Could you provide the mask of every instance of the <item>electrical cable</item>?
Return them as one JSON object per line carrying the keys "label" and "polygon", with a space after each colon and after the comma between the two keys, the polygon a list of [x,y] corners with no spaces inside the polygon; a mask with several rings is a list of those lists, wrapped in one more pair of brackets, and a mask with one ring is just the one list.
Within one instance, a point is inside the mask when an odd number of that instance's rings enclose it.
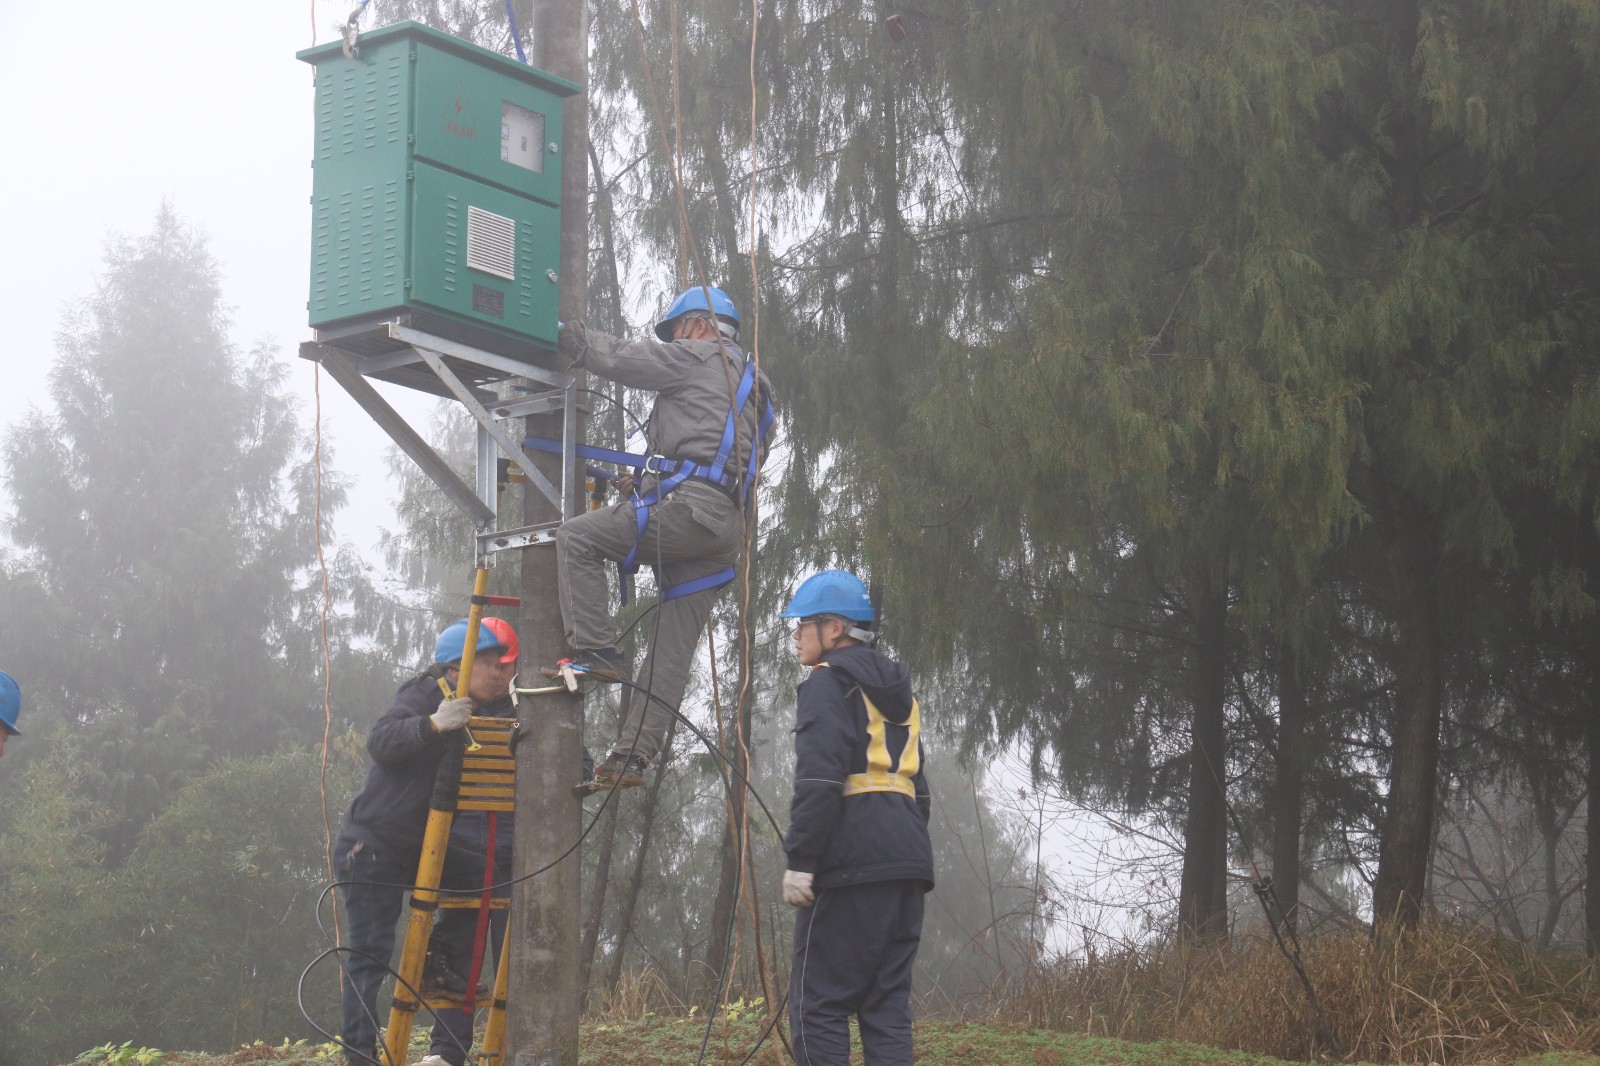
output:
{"label": "electrical cable", "polygon": [[[662,605],[659,599],[650,610],[656,610],[649,653],[650,665],[643,688],[628,682],[628,686],[643,693],[645,703],[633,740],[634,745],[642,734],[646,715],[651,711],[650,701],[654,700],[681,722],[702,741],[720,763],[718,769],[726,791],[734,787],[728,772],[737,777],[741,786],[754,798],[780,837],[781,829],[767,804],[750,782],[745,772],[736,765],[676,708],[653,694],[656,637],[659,633],[661,618],[658,608]],[[674,125],[679,134],[676,150],[666,153],[673,162],[672,173],[678,208],[680,228],[686,250],[692,260],[702,288],[706,290],[707,307],[710,307],[709,288],[697,241],[688,218],[682,171],[681,119],[678,68],[678,51],[677,4],[674,0],[672,7],[672,65],[674,113],[680,120]],[[751,682],[750,648],[751,640],[748,619],[750,591],[750,552],[746,550],[740,552],[743,560],[740,605],[741,671],[739,697],[735,704],[736,740],[748,759],[743,737],[743,721],[737,710],[742,706]],[[734,905],[730,908],[730,923],[736,924],[739,910],[738,903],[743,896],[748,848],[748,807],[740,806],[744,813],[744,826],[729,826],[739,849],[736,872]],[[606,797],[578,838],[566,851],[538,870],[493,887],[497,889],[510,886],[549,870],[574,853],[596,824],[620,783],[620,775],[607,792]],[[754,196],[756,132],[755,65],[756,43],[756,25],[752,25],[751,66],[752,193],[751,216],[754,228],[755,211]],[[642,22],[636,0],[633,5],[636,32],[644,60],[651,107],[656,114],[658,131],[662,130],[654,86],[649,70],[648,56],[644,49],[642,35]],[[362,0],[361,5],[350,14],[346,35],[346,52],[351,55],[358,50],[355,35],[355,21],[370,0]],[[511,0],[506,0],[506,9],[511,36],[520,60],[526,63],[527,58],[522,48]],[[724,357],[724,368],[732,407],[734,389],[726,343],[718,330],[717,342]],[[759,375],[759,306],[754,311],[756,345],[752,350],[752,361]],[[781,1004],[762,1036],[745,1060],[749,1060],[760,1047],[781,1016]],[[733,940],[731,928],[721,974],[718,978],[719,995],[725,981]],[[754,243],[752,234],[751,253],[752,287],[759,304],[759,277],[756,270]],[[753,483],[749,500],[740,499],[741,507],[752,521],[756,512]],[[770,985],[763,952],[760,948],[759,927],[757,923],[758,954],[764,983]],[[707,1029],[699,1058],[703,1062],[713,1023],[713,1012],[708,1012]],[[660,530],[658,525],[656,538],[658,579],[661,572]],[[753,520],[748,527],[741,522],[741,538],[753,539]],[[735,469],[743,469],[744,464],[739,462],[737,433],[735,435]],[[469,892],[440,889],[441,894],[475,894]],[[324,890],[324,896],[342,882],[329,883]],[[642,615],[628,627],[624,635],[644,619]],[[751,440],[752,449],[761,445],[754,434]],[[752,407],[759,425],[759,404]],[[301,985],[311,968],[309,964],[301,979]],[[317,909],[319,927],[321,923],[319,897]],[[493,864],[494,856],[486,856],[486,862]],[[747,543],[740,546],[746,549],[750,547]],[[755,904],[752,900],[753,917]]]}
{"label": "electrical cable", "polygon": [[[782,829],[767,803],[742,770],[722,751],[719,746],[675,706],[653,693],[655,638],[659,635],[661,603],[659,599],[627,628],[630,632],[649,612],[654,612],[649,668],[643,687],[627,680],[622,682],[622,686],[643,694],[646,702],[631,742],[636,744],[643,731],[645,718],[653,701],[690,731],[715,758],[725,791],[731,793],[735,786],[730,773],[757,803],[778,837],[782,837]],[[525,875],[478,889],[437,888],[440,897],[478,895],[485,892],[498,892],[549,871],[574,854],[597,824],[620,786],[620,775],[606,791],[606,796],[572,845],[551,861]],[[311,1017],[304,1006],[303,994],[304,982],[316,964],[331,954],[339,961],[342,980],[351,980],[340,953],[354,950],[340,947],[336,941],[335,946],[323,952],[305,968],[297,985],[297,1001],[306,1020],[320,1035],[329,1036]],[[744,885],[745,863],[742,853],[736,866],[735,903],[730,910],[730,934],[718,978],[719,994],[731,961],[732,925],[737,922],[739,910],[737,902]],[[335,881],[329,883],[319,895],[315,908],[319,927],[325,936],[327,932],[321,921],[321,901],[340,886],[355,884],[413,890],[416,885],[381,882]],[[781,1019],[785,997],[773,1010],[769,1024],[743,1062],[748,1062],[760,1048]],[[715,1022],[715,1011],[708,1011],[707,1025],[697,1063],[703,1063]],[[658,522],[655,540],[656,555],[655,567],[659,582],[663,563]],[[438,1023],[439,1017],[419,996],[419,1000]],[[741,852],[748,850],[748,836],[746,832]],[[385,963],[385,968],[399,980],[399,974]],[[338,1038],[332,1039],[342,1047],[352,1051]],[[494,855],[487,855],[486,863],[494,863]],[[354,1051],[358,1056],[367,1057],[364,1052]],[[376,1059],[373,1066],[383,1066]],[[337,917],[337,896],[334,910]]]}
{"label": "electrical cable", "polygon": [[514,12],[512,0],[505,0],[504,6],[507,17],[510,36],[519,60],[524,64],[528,64],[528,59],[520,39],[520,33]]}
{"label": "electrical cable", "polygon": [[[330,880],[336,876],[333,866],[333,836],[329,811],[327,783],[331,742],[331,653],[329,635],[330,580],[322,536],[323,449],[320,380],[320,363],[314,363],[314,412],[315,424],[314,465],[314,523],[322,592],[320,618],[320,629],[323,669],[324,728],[319,771],[319,794],[325,846],[324,853],[325,867]],[[333,917],[335,946],[342,945],[342,930],[336,899]]]}
{"label": "electrical cable", "polygon": [[643,432],[647,426],[647,422],[632,413],[625,404],[604,390],[586,387],[575,390],[578,392],[591,395],[599,398],[617,410],[626,418],[634,422],[634,433]]}
{"label": "electrical cable", "polygon": [[[647,700],[653,700],[675,718],[700,741],[718,762],[725,789],[734,787],[726,774],[731,771],[754,798],[776,833],[781,837],[782,830],[770,808],[748,779],[705,733],[676,708],[643,687],[624,680],[622,686],[646,693]],[[579,837],[564,851],[550,862],[527,874],[485,888],[467,889],[437,888],[440,897],[478,895],[487,890],[497,892],[547,872],[574,854],[598,822],[617,787],[615,783],[606,792],[606,798],[594,812]],[[418,886],[408,883],[338,880],[325,885],[314,906],[320,933],[328,935],[321,916],[322,900],[336,889],[348,885],[393,888],[410,891]],[[304,984],[313,968],[325,958],[356,950],[336,945],[320,954],[308,964],[297,983],[297,1002],[306,1021],[321,1035],[331,1035],[316,1023],[304,1004]],[[346,980],[350,978],[341,957],[339,963]],[[331,1041],[350,1051],[338,1037],[330,1037]],[[398,980],[399,976],[385,961],[383,965]],[[437,1019],[437,1013],[428,1007],[429,1013]],[[362,1051],[354,1052],[367,1058]],[[493,856],[485,858],[492,863]]]}
{"label": "electrical cable", "polygon": [[[330,580],[322,534],[323,445],[320,361],[313,361],[314,412],[314,525],[322,593],[320,609],[320,632],[324,675],[323,679],[324,729],[319,769],[319,797],[324,836],[324,861],[327,874],[330,880],[336,876],[332,857],[333,839],[329,810],[327,783],[331,742],[331,651],[329,637]],[[336,900],[333,917],[335,946],[342,946],[342,929]],[[316,4],[313,0],[310,6],[311,46],[317,45]],[[351,24],[367,3],[363,0],[362,5],[350,15]],[[345,975],[341,972],[341,989]]]}
{"label": "electrical cable", "polygon": [[[383,960],[379,960],[369,953],[348,947],[336,946],[324,950],[307,964],[296,984],[296,1000],[302,1016],[316,1032],[348,1054],[353,1054],[375,1066],[385,1066],[380,1056],[384,1050],[380,1042],[375,1054],[369,1054],[346,1043],[340,1036],[329,1033],[314,1021],[304,1002],[304,986],[307,978],[315,966],[330,955],[336,958],[344,979],[351,979],[341,955],[358,955],[377,963],[389,972],[417,1001],[433,1019],[436,1027],[442,1020],[438,1012],[426,1000],[422,993],[407,982]],[[470,1047],[463,1047],[459,1038],[447,1028],[446,1033],[465,1057],[470,1057]],[[374,1032],[382,1028],[372,1010],[363,1002],[362,1007],[367,1019],[373,1023]]]}
{"label": "electrical cable", "polygon": [[[721,996],[730,962],[731,948],[734,939],[732,934],[737,923],[738,909],[737,902],[742,884],[743,865],[742,854],[737,862],[734,889],[734,902],[730,909],[729,930],[725,938],[725,946],[724,957],[718,972],[717,995]],[[650,649],[650,667],[643,692],[645,703],[644,713],[641,714],[638,732],[642,732],[645,717],[650,709],[649,704],[652,699],[667,707],[666,702],[655,695],[653,691],[653,676],[655,665],[656,637],[659,633],[661,614],[659,610],[663,602],[658,596]],[[669,708],[674,716],[701,739],[703,743],[719,757],[728,763],[728,767],[743,775],[721,751],[720,745],[715,745],[683,716],[679,708]],[[716,1014],[715,1010],[708,1009],[706,1026],[696,1064],[701,1066],[704,1062]],[[663,576],[660,525],[657,521],[655,538],[656,558],[655,571],[658,583],[663,591],[668,585]],[[722,779],[725,793],[732,794],[732,784],[719,766],[719,775]],[[734,834],[735,841],[742,841],[730,819],[729,831]],[[702,620],[702,628],[710,642],[708,620]],[[774,829],[778,832],[775,817],[773,820]],[[720,712],[716,716],[720,725]],[[748,788],[748,779],[743,780]],[[708,295],[707,306],[711,306]],[[736,462],[735,469],[741,469]],[[726,358],[723,364],[726,368],[727,362]],[[735,439],[735,448],[737,443],[737,433]],[[768,810],[769,818],[773,817]],[[761,1045],[758,1040],[757,1049]],[[753,787],[749,790],[754,794]]]}
{"label": "electrical cable", "polygon": [[[662,603],[659,599],[627,628],[629,632],[651,612],[655,612],[650,647],[650,664],[643,687],[624,680],[624,686],[644,695],[645,705],[642,711],[630,746],[635,745],[642,734],[646,715],[651,711],[651,700],[679,721],[698,738],[720,763],[726,764],[726,770],[719,764],[719,772],[725,789],[730,791],[734,786],[727,771],[731,772],[755,799],[778,836],[783,832],[774,815],[764,800],[745,775],[704,732],[687,719],[681,710],[653,693],[655,658],[654,650],[661,622],[660,607]],[[576,840],[563,852],[544,866],[520,877],[475,890],[441,888],[437,889],[441,896],[477,895],[484,891],[497,892],[544,873],[558,865],[574,853],[593,830],[620,784],[620,776],[607,791],[606,796]],[[417,886],[372,882],[357,882],[333,880],[322,891],[315,907],[319,927],[325,936],[327,931],[321,921],[321,900],[341,885],[360,884],[409,890]],[[655,568],[659,579],[664,564],[659,523],[657,522],[655,540]],[[319,956],[302,974],[297,997],[303,1001],[303,982],[314,964],[332,952],[337,957],[340,948],[336,941],[335,947]],[[736,893],[742,887],[743,859],[741,855],[739,870],[741,880],[736,882]],[[350,976],[340,957],[341,976],[347,981]],[[320,1033],[327,1034],[307,1014],[307,1021]],[[729,920],[737,921],[738,908],[736,904]],[[728,962],[725,956],[723,969],[725,975]],[[486,862],[493,863],[493,855],[486,857]],[[724,975],[719,973],[719,990]],[[335,896],[335,913],[337,917],[337,897]],[[437,1018],[437,1014],[429,1007],[429,1012]],[[708,1027],[706,1038],[708,1043],[710,1031]],[[713,1020],[708,1011],[708,1022]],[[703,1043],[702,1050],[702,1062],[705,1047]],[[728,938],[731,946],[732,936]]]}

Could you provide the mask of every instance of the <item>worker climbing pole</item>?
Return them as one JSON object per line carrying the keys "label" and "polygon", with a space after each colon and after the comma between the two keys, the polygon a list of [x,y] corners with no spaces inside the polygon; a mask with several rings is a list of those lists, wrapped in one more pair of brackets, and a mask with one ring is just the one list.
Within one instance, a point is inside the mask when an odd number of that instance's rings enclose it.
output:
{"label": "worker climbing pole", "polygon": [[[641,787],[646,766],[661,749],[671,714],[678,709],[711,604],[734,578],[746,532],[749,503],[773,417],[770,385],[738,345],[741,318],[732,300],[718,287],[692,286],[679,295],[654,328],[655,340],[625,341],[572,322],[562,327],[561,352],[580,366],[622,384],[658,393],[646,425],[644,453],[632,454],[579,446],[578,456],[631,465],[628,493],[622,501],[566,521],[556,535],[563,623],[574,654],[569,666],[603,683],[624,683],[630,677],[617,646],[617,630],[609,612],[604,562],[614,561],[626,577],[646,563],[655,568],[660,598],[649,627],[648,654],[633,683],[628,717],[592,784],[596,789]],[[528,439],[526,447],[554,446],[554,442]]]}

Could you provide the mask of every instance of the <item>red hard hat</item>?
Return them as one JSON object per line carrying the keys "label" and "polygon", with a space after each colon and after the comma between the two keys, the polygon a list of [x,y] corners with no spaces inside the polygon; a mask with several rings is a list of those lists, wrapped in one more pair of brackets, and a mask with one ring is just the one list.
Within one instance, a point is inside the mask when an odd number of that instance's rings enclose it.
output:
{"label": "red hard hat", "polygon": [[479,624],[495,635],[497,644],[506,648],[505,652],[498,660],[502,663],[511,663],[517,660],[519,649],[518,635],[508,621],[495,617],[484,617]]}

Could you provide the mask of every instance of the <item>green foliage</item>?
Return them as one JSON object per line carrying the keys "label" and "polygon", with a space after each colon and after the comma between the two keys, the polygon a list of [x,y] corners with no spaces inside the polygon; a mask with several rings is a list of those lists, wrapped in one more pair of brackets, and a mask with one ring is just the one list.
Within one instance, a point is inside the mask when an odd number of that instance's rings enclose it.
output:
{"label": "green foliage", "polygon": [[[121,816],[105,825],[112,860],[126,858],[142,826],[193,776],[224,755],[258,754],[321,737],[323,730],[322,591],[314,536],[329,540],[329,521],[344,500],[341,480],[324,471],[319,535],[312,519],[318,507],[306,440],[284,391],[285,366],[264,346],[242,355],[228,339],[217,265],[198,236],[165,206],[148,235],[111,242],[96,293],[64,324],[51,374],[52,412],[35,411],[5,433],[1,455],[14,504],[4,530],[16,548],[0,578],[0,638],[27,688],[37,737],[70,725],[87,743],[84,787]],[[339,605],[368,597],[360,562],[349,551],[329,554],[330,597],[327,640],[338,682],[333,699],[364,688],[373,666],[349,647],[378,613],[371,602],[360,620]]]}
{"label": "green foliage", "polygon": [[[1593,612],[1596,375],[1589,349],[1600,279],[1591,233],[1596,14],[1584,3],[1088,3],[936,1],[901,13],[904,41],[880,31],[873,10],[795,2],[764,10],[751,57],[749,12],[711,1],[643,8],[643,55],[628,12],[596,17],[595,122],[599,174],[625,228],[645,238],[600,243],[652,249],[680,280],[687,257],[662,136],[683,155],[690,227],[742,285],[742,251],[757,247],[765,362],[781,394],[785,436],[766,547],[774,586],[834,560],[871,571],[901,651],[959,695],[970,744],[1023,744],[1079,796],[1185,820],[1198,809],[1196,759],[1247,808],[1270,790],[1278,662],[1307,661],[1306,805],[1250,820],[1259,844],[1273,821],[1309,819],[1314,840],[1393,836],[1385,892],[1419,893],[1430,813],[1439,757],[1415,748],[1389,762],[1395,736],[1436,738],[1453,715],[1473,729],[1486,695],[1466,663],[1503,662],[1489,690],[1519,692],[1507,624],[1559,656],[1574,683],[1525,713],[1554,739],[1593,658],[1545,623]],[[1188,751],[1195,723],[1224,719],[1226,755]],[[1484,737],[1509,758],[1519,742],[1500,730]],[[646,259],[621,263],[661,288]],[[740,77],[752,61],[759,73],[753,102]]]}
{"label": "green foliage", "polygon": [[[190,1046],[225,1047],[256,1035],[304,1032],[295,989],[300,969],[330,942],[331,909],[321,891],[332,876],[323,850],[325,835],[359,783],[366,760],[346,758],[335,763],[326,785],[330,826],[323,825],[319,757],[302,752],[222,762],[176,796],[144,833],[128,869],[160,912],[145,938],[146,966],[162,976],[160,999],[150,1005],[150,1021],[160,1032],[181,1034]],[[332,966],[307,988],[307,1003],[330,1002],[337,984]],[[209,1000],[217,1009],[196,1009]]]}
{"label": "green foliage", "polygon": [[[126,1037],[151,1046],[229,1047],[258,1033],[303,1032],[295,988],[302,967],[327,944],[314,919],[328,874],[324,865],[318,756],[304,752],[223,762],[182,791],[145,830],[129,862],[113,866],[97,840],[98,822],[108,817],[79,788],[88,748],[68,738],[27,768],[21,794],[0,825],[8,855],[0,884],[0,991],[11,1003],[19,1064],[59,1062],[82,1039]],[[335,760],[327,784],[329,808],[337,813],[357,784],[363,763],[348,756]],[[330,1003],[336,998],[332,972],[316,974],[306,990],[307,1003]],[[86,1014],[74,1005],[94,1004]]]}
{"label": "green foliage", "polygon": [[142,962],[140,899],[107,863],[103,830],[117,815],[82,787],[91,770],[82,738],[67,737],[30,761],[4,809],[0,830],[7,858],[0,870],[0,993],[10,1005],[7,1055],[16,1063],[37,1066],[62,1061],[86,1040],[122,1037],[140,1030],[139,1008],[127,991],[136,985]]}
{"label": "green foliage", "polygon": [[132,1041],[126,1041],[119,1045],[108,1043],[87,1050],[74,1059],[74,1063],[103,1063],[107,1066],[126,1066],[131,1063],[141,1066],[161,1066],[164,1059],[164,1053],[156,1049],[132,1046]]}
{"label": "green foliage", "polygon": [[[285,387],[285,366],[266,345],[241,353],[228,338],[219,270],[201,238],[164,205],[148,234],[109,241],[96,291],[64,320],[51,373],[51,411],[36,410],[5,432],[0,453],[11,498],[0,561],[0,643],[29,696],[26,742],[11,746],[0,786],[0,960],[0,995],[13,1005],[6,1062],[43,1063],[91,1040],[132,1037],[136,1043],[226,1046],[240,1040],[239,1026],[301,1031],[292,991],[298,971],[320,948],[310,906],[324,880],[319,758],[307,752],[324,737],[325,679],[333,740],[392,689],[390,670],[355,648],[386,618],[352,549],[331,543],[331,519],[343,502],[343,481],[326,467],[319,473]],[[351,786],[352,764],[334,759],[326,799],[335,816]],[[318,542],[327,556],[328,604],[325,613]]]}

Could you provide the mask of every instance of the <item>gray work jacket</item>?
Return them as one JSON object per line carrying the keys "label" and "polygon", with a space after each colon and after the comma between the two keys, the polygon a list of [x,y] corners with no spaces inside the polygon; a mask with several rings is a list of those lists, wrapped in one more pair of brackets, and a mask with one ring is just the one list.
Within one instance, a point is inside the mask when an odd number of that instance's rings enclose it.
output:
{"label": "gray work jacket", "polygon": [[[655,339],[623,340],[574,322],[563,328],[561,351],[574,359],[573,365],[629,387],[658,393],[647,427],[647,449],[650,454],[708,464],[714,462],[747,360],[741,349],[730,341],[685,341],[663,342]],[[746,467],[760,414],[762,394],[770,401],[773,395],[767,376],[758,372],[759,394],[753,391],[738,418],[738,441],[729,458],[729,466]],[[771,442],[763,441],[761,460]]]}

